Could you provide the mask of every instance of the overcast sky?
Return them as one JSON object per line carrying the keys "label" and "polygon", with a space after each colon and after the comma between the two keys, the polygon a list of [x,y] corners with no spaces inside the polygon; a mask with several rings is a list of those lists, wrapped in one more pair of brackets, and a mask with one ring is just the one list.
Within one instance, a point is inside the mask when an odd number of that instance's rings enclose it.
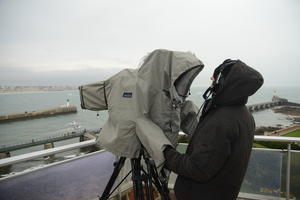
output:
{"label": "overcast sky", "polygon": [[179,1],[173,0],[67,0],[0,0],[0,85],[77,85],[105,79],[124,68],[136,68],[144,56],[155,49],[160,48],[182,51],[192,51],[205,64],[205,68],[197,78],[195,85],[207,85],[214,68],[227,58],[240,59],[261,72],[265,78],[265,86],[300,86],[300,0],[184,0]]}

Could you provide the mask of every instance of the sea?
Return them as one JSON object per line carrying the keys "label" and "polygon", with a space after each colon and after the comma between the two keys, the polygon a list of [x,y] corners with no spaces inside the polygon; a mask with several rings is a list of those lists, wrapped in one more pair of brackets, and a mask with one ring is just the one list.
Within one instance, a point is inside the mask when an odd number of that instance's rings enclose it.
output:
{"label": "sea", "polygon": [[[4,123],[0,123],[0,145],[13,144],[38,138],[42,138],[83,129],[96,129],[102,127],[108,117],[107,111],[102,111],[98,113],[94,111],[85,110],[81,109],[79,91],[75,90],[68,91],[34,92],[10,93],[0,93],[0,115],[29,112],[54,108],[66,104],[68,100],[71,105],[77,106],[77,113],[54,116],[50,117],[11,122]],[[248,105],[266,102],[270,102],[274,94],[280,97],[288,99],[291,102],[300,103],[300,85],[293,87],[263,87],[255,94],[248,99]],[[0,167],[0,175],[4,176],[30,169],[43,166],[50,163],[74,157],[86,153],[79,150],[73,150],[73,151],[56,155],[55,157],[41,158],[14,165],[4,169]],[[269,109],[253,113],[257,128],[258,126],[291,126],[293,122],[290,116],[278,113],[274,113],[272,109]],[[203,102],[202,95],[207,88],[201,87],[191,86],[191,94],[188,99],[193,101],[196,105],[200,106]],[[11,156],[18,155],[34,151],[42,150],[44,146],[37,146],[11,152]],[[55,147],[80,141],[77,138],[67,140],[55,143]]]}

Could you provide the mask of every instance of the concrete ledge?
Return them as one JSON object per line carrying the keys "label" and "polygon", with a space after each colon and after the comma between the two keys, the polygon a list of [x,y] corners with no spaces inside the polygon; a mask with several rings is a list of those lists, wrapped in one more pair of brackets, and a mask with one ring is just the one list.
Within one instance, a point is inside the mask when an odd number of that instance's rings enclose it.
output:
{"label": "concrete ledge", "polygon": [[285,200],[286,198],[277,197],[273,196],[261,195],[257,194],[243,193],[240,192],[238,196],[238,199],[241,200]]}
{"label": "concrete ledge", "polygon": [[44,110],[29,112],[20,113],[16,114],[2,115],[0,117],[0,122],[8,122],[13,121],[30,119],[35,118],[39,118],[52,116],[62,114],[74,113],[78,111],[77,110],[76,106],[62,106],[56,108]]}

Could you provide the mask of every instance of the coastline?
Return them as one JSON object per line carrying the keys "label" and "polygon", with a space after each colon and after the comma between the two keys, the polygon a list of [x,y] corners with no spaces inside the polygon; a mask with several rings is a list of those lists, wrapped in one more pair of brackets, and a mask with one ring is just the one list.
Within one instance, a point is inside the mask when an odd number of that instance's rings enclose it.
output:
{"label": "coastline", "polygon": [[7,91],[1,91],[0,89],[0,95],[3,94],[20,94],[33,93],[37,93],[52,92],[68,91],[74,91],[78,89],[73,88],[75,89],[65,89],[49,90],[27,90],[13,91],[15,90]]}
{"label": "coastline", "polygon": [[63,91],[72,90],[76,90],[77,88],[77,86],[65,85],[43,85],[19,86],[21,85],[0,85],[0,94],[5,94],[24,93],[31,93],[44,92]]}

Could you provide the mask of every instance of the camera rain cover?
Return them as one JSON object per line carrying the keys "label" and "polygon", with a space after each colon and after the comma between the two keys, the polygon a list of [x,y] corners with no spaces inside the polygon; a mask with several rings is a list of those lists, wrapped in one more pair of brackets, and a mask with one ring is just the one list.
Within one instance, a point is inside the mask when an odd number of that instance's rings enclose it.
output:
{"label": "camera rain cover", "polygon": [[[96,142],[102,147],[118,156],[130,158],[138,157],[141,147],[143,145],[158,167],[164,161],[162,152],[165,145],[169,144],[175,147],[177,144],[177,139],[180,129],[184,130],[181,126],[182,116],[187,116],[188,112],[196,113],[196,107],[183,105],[186,103],[185,98],[190,88],[192,82],[197,75],[204,67],[203,63],[192,53],[163,50],[159,49],[152,52],[145,58],[143,64],[137,69],[125,69],[121,71],[107,80],[92,84],[85,85],[79,87],[82,108],[96,111],[99,110],[108,110],[109,118],[102,128],[101,132]],[[184,106],[185,108],[185,114],[182,114]],[[186,108],[192,108],[187,111]]]}

